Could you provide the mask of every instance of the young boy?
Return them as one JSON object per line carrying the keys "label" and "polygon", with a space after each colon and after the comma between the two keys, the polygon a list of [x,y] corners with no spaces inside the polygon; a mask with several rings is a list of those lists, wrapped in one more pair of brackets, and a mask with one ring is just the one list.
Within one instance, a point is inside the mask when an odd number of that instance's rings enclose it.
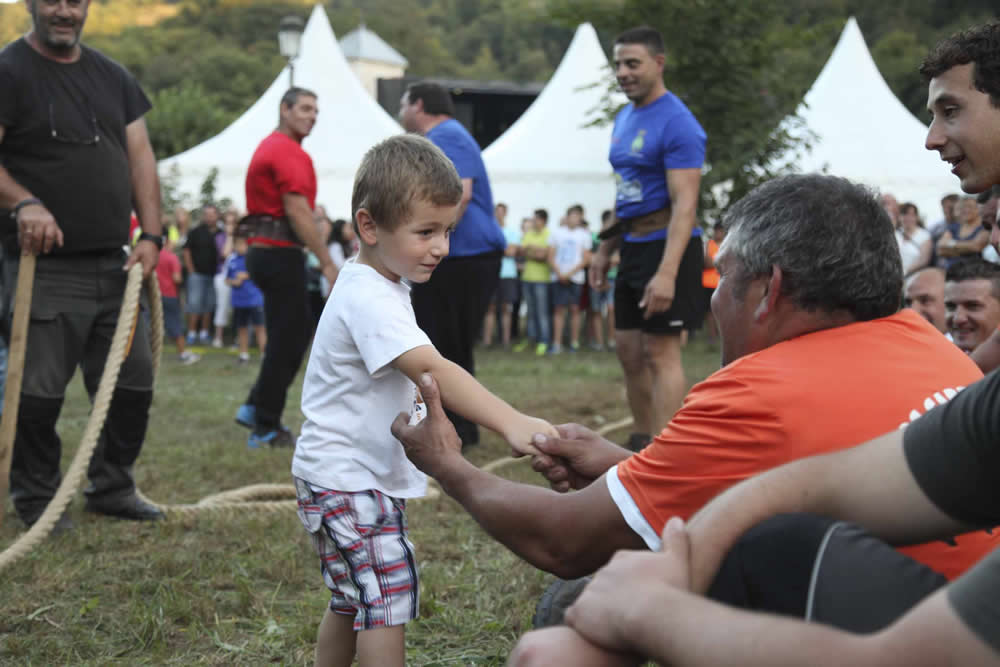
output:
{"label": "young boy", "polygon": [[402,134],[380,143],[368,152],[357,172],[352,199],[354,225],[361,243],[360,255],[343,266],[318,325],[303,387],[302,408],[306,418],[292,462],[301,520],[312,537],[321,559],[321,572],[333,595],[318,631],[315,665],[349,666],[356,652],[362,667],[403,665],[405,661],[404,624],[418,615],[418,582],[413,548],[407,536],[405,500],[425,495],[427,478],[408,461],[400,443],[391,435],[390,425],[399,412],[415,412],[418,398],[415,383],[423,373],[433,373],[447,408],[503,436],[516,451],[531,453],[530,439],[535,432],[556,433],[547,422],[524,415],[487,391],[461,367],[443,358],[415,322],[408,283],[425,282],[449,250],[449,235],[456,222],[463,187],[454,166],[438,148],[422,137]]}
{"label": "young boy", "polygon": [[227,261],[225,277],[226,284],[231,287],[231,302],[234,314],[234,322],[237,332],[239,351],[239,363],[244,364],[249,362],[249,326],[253,328],[258,349],[264,351],[266,344],[266,333],[263,306],[263,294],[250,278],[246,266],[246,255],[248,248],[248,242],[245,236],[239,235],[234,239],[234,252]]}
{"label": "young boy", "polygon": [[160,253],[156,271],[157,279],[159,284],[164,321],[164,327],[166,338],[174,340],[178,353],[178,360],[186,366],[200,361],[200,356],[192,351],[186,349],[178,293],[178,287],[183,280],[179,258],[173,252],[174,243],[168,240]]}
{"label": "young boy", "polygon": [[551,353],[558,354],[562,351],[563,332],[568,307],[570,315],[570,350],[576,352],[579,348],[579,339],[581,319],[580,308],[581,293],[586,280],[586,270],[591,258],[592,237],[589,231],[583,227],[583,208],[579,204],[568,208],[565,226],[561,226],[552,233],[548,260],[553,272],[553,335]]}

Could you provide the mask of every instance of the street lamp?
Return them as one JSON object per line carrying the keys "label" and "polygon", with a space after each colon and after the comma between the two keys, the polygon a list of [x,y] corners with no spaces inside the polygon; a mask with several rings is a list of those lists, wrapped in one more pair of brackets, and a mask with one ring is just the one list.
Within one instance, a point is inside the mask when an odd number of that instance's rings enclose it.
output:
{"label": "street lamp", "polygon": [[301,39],[304,28],[304,22],[299,16],[287,16],[281,19],[278,32],[279,50],[280,54],[288,59],[288,63],[290,75],[290,87],[294,87],[294,60],[299,54]]}

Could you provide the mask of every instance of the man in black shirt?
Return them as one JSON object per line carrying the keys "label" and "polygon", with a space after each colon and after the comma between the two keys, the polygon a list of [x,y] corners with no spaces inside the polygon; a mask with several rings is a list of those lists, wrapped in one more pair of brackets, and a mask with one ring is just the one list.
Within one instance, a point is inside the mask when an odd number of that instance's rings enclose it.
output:
{"label": "man in black shirt", "polygon": [[183,252],[184,265],[187,270],[187,299],[188,325],[187,344],[193,344],[198,340],[205,345],[211,341],[212,317],[216,307],[213,281],[220,259],[216,239],[219,217],[218,209],[212,203],[202,207],[201,222],[189,232]]}
{"label": "man in black shirt", "polygon": [[[0,210],[0,233],[6,253],[4,287],[9,299],[16,279],[17,253],[38,255],[18,422],[10,477],[12,498],[18,514],[29,526],[38,519],[60,483],[60,440],[55,429],[66,386],[79,365],[88,391],[93,397],[107,356],[127,277],[124,270],[139,262],[146,277],[154,270],[162,242],[156,164],[143,117],[151,105],[133,77],[121,66],[79,42],[89,6],[88,0],[25,0],[34,23],[31,32],[0,50]],[[163,514],[137,497],[131,471],[144,438],[152,396],[152,369],[148,329],[140,317],[130,351],[123,365],[99,444],[88,470],[87,510],[130,519],[158,519]],[[125,257],[131,209],[135,209],[143,229],[132,255]],[[71,525],[64,517],[61,528]]]}

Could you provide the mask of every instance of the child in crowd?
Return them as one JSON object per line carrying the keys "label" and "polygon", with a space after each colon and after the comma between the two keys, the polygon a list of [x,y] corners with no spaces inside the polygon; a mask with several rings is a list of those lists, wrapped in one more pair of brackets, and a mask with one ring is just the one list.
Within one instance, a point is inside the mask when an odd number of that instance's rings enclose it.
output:
{"label": "child in crowd", "polygon": [[178,287],[183,281],[180,260],[173,251],[174,244],[168,239],[160,253],[156,271],[157,279],[159,284],[164,321],[164,328],[166,337],[174,341],[178,352],[178,360],[187,366],[200,360],[200,356],[192,351],[186,349],[178,291]]}
{"label": "child in crowd", "polygon": [[[590,287],[590,311],[589,315],[591,336],[590,347],[600,352],[604,347],[605,333],[605,319],[607,323],[607,346],[610,350],[615,348],[614,332],[614,286],[620,261],[620,252],[616,249],[611,257],[610,268],[603,286],[599,288]],[[601,230],[606,229],[615,221],[611,210],[604,210],[601,216]],[[597,233],[593,233],[593,241],[592,252],[596,252],[600,243]]]}
{"label": "child in crowd", "polygon": [[535,351],[538,356],[545,356],[551,341],[551,324],[549,298],[551,272],[549,264],[550,244],[549,230],[547,229],[548,213],[544,208],[534,211],[533,226],[523,234],[520,246],[525,260],[521,277],[522,295],[527,307],[527,321],[526,340],[514,347],[514,351],[521,351],[526,348],[530,340],[535,341]]}
{"label": "child in crowd", "polygon": [[321,572],[333,595],[319,628],[315,664],[348,667],[357,653],[361,667],[404,665],[405,659],[404,624],[416,617],[419,605],[417,572],[404,511],[407,498],[421,497],[426,493],[427,477],[408,461],[401,444],[391,434],[390,425],[400,412],[411,412],[418,420],[416,380],[431,372],[440,386],[443,403],[450,409],[502,435],[517,452],[533,453],[532,433],[556,434],[547,422],[524,415],[488,391],[459,366],[443,358],[415,322],[408,283],[425,282],[449,251],[449,235],[455,225],[463,187],[454,166],[440,150],[421,136],[399,135],[381,142],[366,153],[355,179],[352,201],[354,225],[362,244],[359,256],[344,265],[330,295],[312,347],[302,393],[302,408],[306,418],[292,461],[300,519],[313,539],[321,560]]}
{"label": "child in crowd", "polygon": [[226,283],[231,289],[231,299],[239,349],[239,363],[244,364],[249,362],[249,327],[253,328],[258,349],[264,351],[266,344],[266,335],[262,293],[250,278],[246,265],[246,255],[248,248],[248,240],[244,235],[237,235],[233,244],[234,252],[228,260],[225,271]]}
{"label": "child in crowd", "polygon": [[553,271],[553,301],[554,305],[552,354],[559,354],[562,349],[563,333],[568,308],[570,315],[570,351],[578,351],[581,320],[580,304],[582,290],[586,280],[586,270],[591,258],[592,237],[589,231],[583,227],[583,208],[579,205],[574,205],[568,209],[564,225],[553,231],[550,241],[549,263]]}

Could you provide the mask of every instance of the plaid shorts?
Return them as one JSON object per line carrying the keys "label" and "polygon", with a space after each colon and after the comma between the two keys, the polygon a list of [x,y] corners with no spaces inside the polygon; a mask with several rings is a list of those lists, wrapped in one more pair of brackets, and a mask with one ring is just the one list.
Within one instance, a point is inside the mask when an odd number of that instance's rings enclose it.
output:
{"label": "plaid shorts", "polygon": [[407,536],[405,500],[394,498],[377,491],[343,492],[326,489],[295,478],[299,518],[311,536],[320,559],[323,578],[332,595],[329,607],[334,613],[353,616],[355,631],[405,624],[417,616],[419,600],[418,579],[413,547]]}

